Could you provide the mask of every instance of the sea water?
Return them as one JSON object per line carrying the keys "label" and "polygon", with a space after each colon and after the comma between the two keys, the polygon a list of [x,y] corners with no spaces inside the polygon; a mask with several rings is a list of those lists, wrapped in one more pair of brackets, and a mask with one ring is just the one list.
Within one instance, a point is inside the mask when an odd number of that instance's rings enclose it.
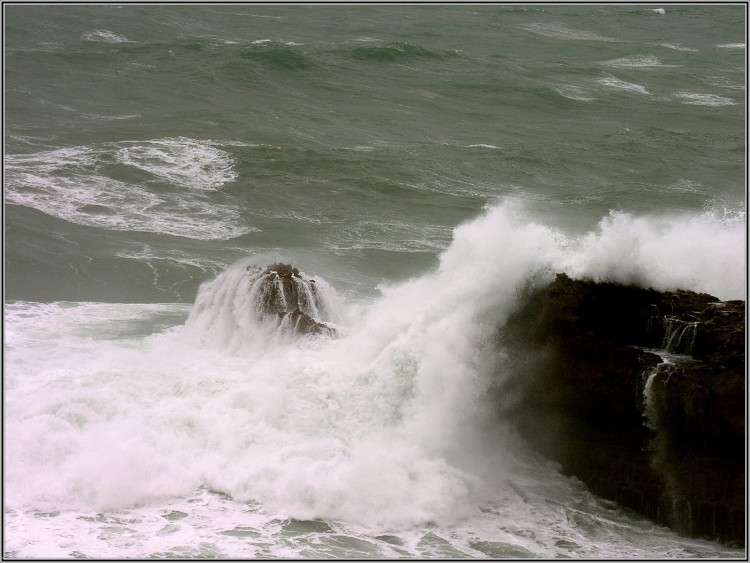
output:
{"label": "sea water", "polygon": [[[529,286],[541,286],[559,273],[665,289],[685,288],[729,299],[745,299],[745,7],[741,5],[415,5],[411,6],[113,5],[5,5],[4,554],[14,558],[309,558],[744,557],[745,550],[683,537],[592,495],[585,485],[530,449],[504,414],[514,399],[493,393],[504,377],[496,334]],[[262,324],[248,296],[248,267],[291,262],[320,287],[335,335],[291,338]]]}

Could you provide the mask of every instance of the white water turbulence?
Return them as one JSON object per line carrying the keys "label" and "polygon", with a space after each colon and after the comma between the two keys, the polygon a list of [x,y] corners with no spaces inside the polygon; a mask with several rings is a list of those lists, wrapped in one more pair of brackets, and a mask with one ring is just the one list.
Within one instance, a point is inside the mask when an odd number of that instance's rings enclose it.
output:
{"label": "white water turbulence", "polygon": [[298,333],[316,332],[331,335],[335,333],[342,314],[341,305],[333,288],[323,280],[314,280],[304,273],[283,264],[275,264],[266,269],[243,261],[229,268],[214,280],[201,286],[195,305],[187,323],[186,336],[194,339],[201,345],[218,347],[242,354],[263,354],[280,345],[286,345],[293,341]]}
{"label": "white water turbulence", "polygon": [[232,157],[222,148],[235,142],[209,141],[178,137],[139,141],[127,141],[89,146],[79,146],[27,154],[5,155],[6,201],[12,204],[34,208],[44,213],[73,223],[112,230],[139,231],[168,234],[200,240],[229,239],[256,230],[246,225],[233,205],[231,198],[222,197],[221,189],[237,177]]}
{"label": "white water turbulence", "polygon": [[562,264],[571,277],[587,276],[597,280],[606,280],[663,290],[687,289],[711,294],[723,300],[746,298],[746,218],[744,212],[715,207],[697,215],[637,216],[613,211],[599,223],[599,228],[575,241]]}
{"label": "white water turbulence", "polygon": [[[233,526],[250,526],[259,537],[273,536],[281,519],[322,520],[369,545],[359,556],[451,554],[472,557],[597,556],[604,536],[609,556],[633,556],[634,551],[684,554],[668,534],[606,507],[524,448],[501,417],[488,391],[503,378],[493,337],[529,285],[549,282],[557,271],[664,287],[686,283],[726,298],[743,296],[743,221],[717,221],[712,217],[657,219],[615,214],[602,221],[598,231],[576,240],[528,219],[522,205],[510,201],[457,228],[435,271],[382,291],[382,296],[368,304],[344,304],[322,278],[315,276],[316,296],[304,295],[303,306],[320,320],[347,327],[336,336],[308,334],[277,339],[277,326],[257,310],[260,281],[264,257],[255,256],[234,265],[202,287],[187,322],[167,330],[136,330],[127,316],[129,305],[17,303],[8,307],[5,396],[6,448],[5,501],[17,553],[70,554],[71,546],[34,544],[35,525],[44,525],[23,516],[31,511],[93,514],[92,519],[64,525],[87,526],[119,513],[144,524],[128,541],[86,545],[100,556],[147,556],[155,553],[192,554],[174,549],[178,527],[154,516],[152,506],[169,506],[186,515],[208,508],[206,491],[223,494],[235,504]],[[251,556],[320,556],[327,552],[260,542]],[[655,544],[635,544],[621,532],[628,522],[631,530],[647,525]],[[135,315],[146,325],[156,316],[179,311],[149,305]],[[246,557],[250,548],[228,543],[218,553]],[[109,338],[101,326],[107,320],[132,337]],[[384,548],[383,533],[397,534],[401,552]],[[435,529],[452,539],[446,546],[431,538]],[[599,510],[599,519],[581,520],[590,510]],[[218,554],[209,540],[202,554]],[[228,536],[220,527],[213,530],[214,538]],[[123,307],[118,316],[106,307]],[[215,526],[230,525],[219,517]],[[302,282],[312,277],[299,271]]]}

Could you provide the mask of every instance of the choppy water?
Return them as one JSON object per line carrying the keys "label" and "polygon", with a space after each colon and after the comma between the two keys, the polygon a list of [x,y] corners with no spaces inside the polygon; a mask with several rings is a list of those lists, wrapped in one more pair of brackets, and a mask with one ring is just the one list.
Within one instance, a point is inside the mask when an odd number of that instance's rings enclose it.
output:
{"label": "choppy water", "polygon": [[[114,5],[5,5],[5,147],[4,554],[13,557],[419,557],[743,557],[745,551],[683,538],[601,500],[523,445],[490,390],[503,380],[501,354],[491,339],[529,283],[543,283],[558,271],[667,289],[679,287],[745,299],[745,206],[746,14],[744,5],[528,5],[304,6]],[[340,327],[340,338],[275,338],[248,314],[245,267],[280,260],[293,263],[327,289],[329,321]]]}

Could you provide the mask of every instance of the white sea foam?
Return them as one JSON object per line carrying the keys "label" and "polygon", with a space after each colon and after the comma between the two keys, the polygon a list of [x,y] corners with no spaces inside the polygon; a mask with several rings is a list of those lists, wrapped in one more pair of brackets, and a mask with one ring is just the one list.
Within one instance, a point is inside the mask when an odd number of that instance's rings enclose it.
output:
{"label": "white sea foam", "polygon": [[[140,351],[104,343],[74,352],[75,337],[58,330],[56,344],[68,348],[67,354],[47,354],[41,363],[17,348],[9,361],[15,373],[27,372],[28,380],[48,380],[51,385],[28,388],[15,377],[9,383],[8,432],[20,438],[11,445],[7,458],[15,460],[6,475],[12,491],[6,499],[11,507],[92,509],[123,508],[170,497],[188,497],[199,485],[226,492],[239,500],[260,500],[268,509],[304,519],[320,517],[375,525],[406,526],[421,522],[446,522],[473,513],[482,493],[481,473],[492,465],[494,473],[503,474],[502,448],[488,457],[485,439],[502,440],[502,436],[484,431],[485,407],[476,403],[488,382],[489,359],[475,353],[486,332],[485,325],[502,319],[528,266],[539,261],[537,227],[504,233],[507,244],[519,251],[503,262],[508,273],[498,276],[500,266],[489,268],[491,230],[466,227],[438,273],[387,291],[386,296],[352,322],[351,335],[343,339],[254,352],[247,361],[251,343],[235,341],[252,320],[245,316],[240,266],[204,290],[184,334],[149,340]],[[199,322],[208,308],[216,321],[209,327]],[[196,347],[195,330],[212,341]],[[466,288],[480,287],[479,295],[467,299]]]}
{"label": "white sea foam", "polygon": [[698,49],[696,49],[675,44],[663,43],[660,46],[674,50],[688,52],[698,52]]}
{"label": "white sea foam", "polygon": [[[186,326],[151,335],[153,329],[132,330],[160,313],[180,314],[182,305],[50,304],[17,303],[7,305],[5,383],[5,507],[14,549],[25,554],[66,556],[85,545],[87,555],[143,556],[157,552],[199,556],[320,556],[332,535],[313,535],[313,545],[279,536],[283,518],[326,519],[344,544],[359,537],[358,554],[434,556],[449,553],[475,557],[530,553],[545,557],[598,555],[605,544],[609,555],[634,555],[632,542],[622,540],[621,530],[639,525],[598,505],[588,493],[521,448],[496,415],[497,405],[488,400],[488,389],[501,378],[491,335],[515,308],[522,288],[551,279],[556,271],[663,288],[687,287],[728,298],[745,296],[744,215],[709,212],[697,216],[639,217],[617,212],[605,218],[596,230],[575,240],[532,220],[519,203],[507,202],[458,228],[436,271],[386,289],[373,303],[344,307],[348,332],[340,339],[302,339],[261,348],[253,347],[253,319],[248,310],[244,260],[203,287]],[[386,532],[398,535],[400,553],[376,538]],[[585,516],[597,521],[594,532],[570,523]],[[665,542],[657,553],[685,553]],[[75,534],[75,543],[64,539],[71,529],[91,531]],[[208,539],[229,535],[220,547]],[[266,539],[241,545],[246,536]],[[51,516],[37,515],[30,510],[55,511]],[[533,538],[525,533],[532,524],[537,529]],[[562,552],[558,538],[569,540]]]}
{"label": "white sea foam", "polygon": [[[59,218],[79,224],[115,230],[149,231],[199,239],[229,239],[254,230],[244,223],[235,207],[218,196],[202,196],[201,192],[219,190],[225,183],[236,179],[232,158],[213,142],[181,138],[169,138],[150,141],[110,143],[93,146],[81,146],[21,155],[5,155],[6,202],[30,207]],[[156,179],[170,183],[179,190],[156,189],[150,182],[138,183],[127,182],[108,175],[101,170],[113,160],[149,173]]]}
{"label": "white sea foam", "polygon": [[122,35],[120,35],[108,30],[96,30],[96,31],[83,34],[82,38],[89,41],[112,43],[118,43],[129,42],[129,39]]}
{"label": "white sea foam", "polygon": [[141,248],[137,250],[119,250],[116,254],[118,257],[137,261],[142,263],[159,262],[169,262],[178,267],[193,267],[199,269],[204,273],[216,275],[226,267],[226,263],[220,260],[204,256],[200,256],[176,249],[158,250],[153,249],[146,245],[141,245]]}
{"label": "white sea foam", "polygon": [[576,85],[566,85],[555,88],[555,91],[562,96],[566,98],[578,101],[593,101],[596,99],[590,96],[588,90]]}
{"label": "white sea foam", "polygon": [[201,141],[183,137],[142,141],[125,142],[119,143],[122,147],[116,152],[116,158],[124,164],[139,168],[176,185],[192,189],[215,190],[236,179],[237,175],[233,168],[234,161],[229,154],[213,145],[210,141]]}
{"label": "white sea foam", "polygon": [[[187,337],[202,345],[231,349],[234,353],[254,356],[266,353],[280,345],[287,345],[295,336],[286,333],[274,320],[263,307],[263,293],[267,286],[263,284],[255,259],[246,259],[229,268],[212,281],[202,286],[197,296],[194,308],[187,324]],[[298,307],[318,321],[330,323],[340,323],[343,313],[336,293],[322,278],[312,281],[304,272],[300,272],[302,283],[298,284],[302,298]],[[290,310],[296,308],[284,305],[283,309]],[[311,293],[310,285],[314,285],[315,294]],[[283,299],[283,291],[278,295]]]}
{"label": "white sea foam", "polygon": [[588,275],[595,278],[648,286],[663,290],[685,288],[713,294],[723,299],[745,299],[746,268],[745,243],[745,214],[711,210],[695,216],[637,217],[623,213],[613,213],[601,221],[598,230],[589,234],[576,243],[579,250],[566,258],[564,265],[572,276]]}
{"label": "white sea foam", "polygon": [[644,86],[637,84],[624,81],[611,75],[607,75],[597,80],[597,82],[605,86],[612,88],[646,95],[650,95]]}
{"label": "white sea foam", "polygon": [[599,63],[599,64],[615,68],[660,68],[680,66],[663,64],[657,57],[650,55],[633,55],[635,56],[624,57]]}
{"label": "white sea foam", "polygon": [[736,105],[736,102],[730,98],[712,94],[688,92],[679,92],[675,95],[685,104],[692,105],[715,106],[725,106]]}
{"label": "white sea foam", "polygon": [[722,44],[716,45],[716,47],[728,49],[745,49],[747,44],[743,43],[728,43],[726,44]]}

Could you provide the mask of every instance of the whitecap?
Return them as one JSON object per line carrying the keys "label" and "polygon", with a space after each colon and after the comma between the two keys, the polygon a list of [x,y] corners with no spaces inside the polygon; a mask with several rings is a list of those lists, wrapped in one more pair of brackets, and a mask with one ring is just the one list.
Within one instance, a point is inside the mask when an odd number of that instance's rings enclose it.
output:
{"label": "whitecap", "polygon": [[730,49],[745,49],[746,45],[745,43],[730,43],[726,44],[722,44],[716,45],[716,47]]}
{"label": "whitecap", "polygon": [[469,145],[464,145],[464,148],[481,148],[496,149],[500,149],[497,146],[489,144],[473,144]]}
{"label": "whitecap", "polygon": [[624,81],[612,76],[605,76],[605,77],[598,79],[597,82],[605,86],[621,90],[649,95],[651,94],[641,85]]}
{"label": "whitecap", "polygon": [[82,38],[89,41],[112,43],[118,43],[129,42],[130,40],[124,36],[120,35],[108,30],[96,30],[98,31],[83,34]]}
{"label": "whitecap", "polygon": [[586,90],[578,86],[572,85],[560,86],[562,87],[555,88],[555,91],[562,96],[569,99],[577,101],[594,101],[595,98],[588,96]]}
{"label": "whitecap", "polygon": [[666,12],[663,8],[656,8],[651,10],[654,13],[659,15],[663,15],[667,13]]}
{"label": "whitecap", "polygon": [[688,52],[698,52],[698,49],[696,49],[675,44],[663,43],[660,46],[674,50]]}
{"label": "whitecap", "polygon": [[712,94],[685,92],[679,92],[675,95],[681,100],[683,104],[693,105],[714,106],[725,106],[736,105],[735,101],[729,98]]}
{"label": "whitecap", "polygon": [[615,68],[640,68],[663,67],[669,67],[680,66],[678,65],[664,65],[657,57],[650,55],[636,55],[602,62],[598,64]]}

